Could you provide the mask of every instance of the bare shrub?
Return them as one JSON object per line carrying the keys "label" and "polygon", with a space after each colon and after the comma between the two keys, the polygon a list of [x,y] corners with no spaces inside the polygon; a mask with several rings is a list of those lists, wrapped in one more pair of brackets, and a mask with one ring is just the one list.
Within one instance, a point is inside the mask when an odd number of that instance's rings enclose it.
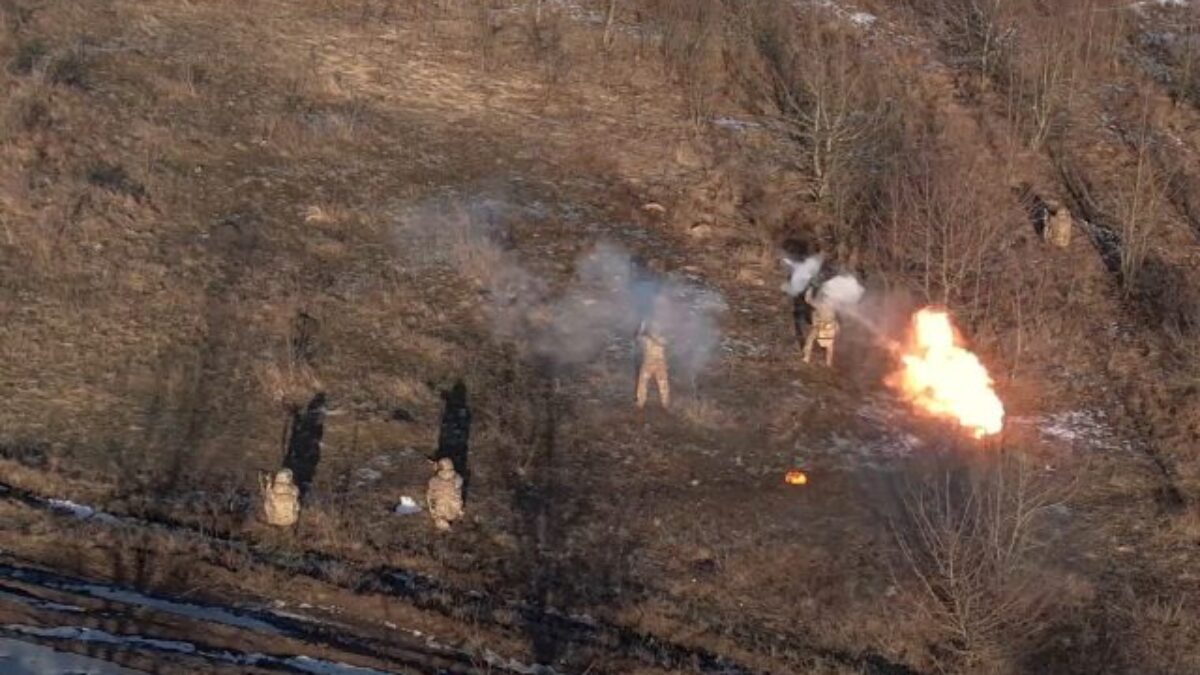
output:
{"label": "bare shrub", "polygon": [[741,24],[742,50],[735,56],[743,83],[769,114],[778,133],[800,152],[794,167],[811,176],[810,196],[825,205],[831,218],[831,237],[839,244],[855,247],[861,244],[858,225],[877,204],[886,178],[899,156],[904,131],[898,93],[890,90],[878,75],[882,65],[864,54],[858,43],[860,36],[823,8],[813,7],[797,10],[782,3],[760,3]]}
{"label": "bare shrub", "polygon": [[[1023,216],[1002,183],[985,165],[970,158],[936,146],[922,151],[911,149],[903,167],[888,187],[887,208],[874,224],[870,250],[878,267],[897,276],[914,280],[925,301],[956,307],[970,323],[986,319],[998,294],[1019,284],[1023,266],[1008,263],[1009,248],[1002,243],[1021,227]],[[962,185],[972,185],[975,189],[963,190]]]}
{"label": "bare shrub", "polygon": [[1026,138],[1031,148],[1038,149],[1056,132],[1061,132],[1070,119],[1069,110],[1081,61],[1078,54],[1079,32],[1075,24],[1060,17],[1048,16],[1042,21],[1031,22],[1030,28],[1022,34],[1022,44],[1013,59],[1013,85],[1010,89],[1010,100],[1015,104],[1017,121],[1023,126]]}
{"label": "bare shrub", "polygon": [[996,78],[1006,73],[1009,68],[1016,36],[1015,13],[1018,3],[1010,0],[936,0],[928,4],[939,24],[939,37],[950,52],[957,55],[962,64],[980,74],[981,79]]}
{"label": "bare shrub", "polygon": [[910,608],[936,635],[936,655],[944,669],[954,672],[999,672],[1016,657],[1028,651],[1049,626],[1052,607],[1047,589],[1050,573],[1042,561],[1049,510],[1061,501],[1062,489],[1039,479],[1027,460],[1005,458],[975,475],[965,470],[949,471],[924,485],[911,490],[904,500],[905,521],[894,529],[905,571],[911,580]]}
{"label": "bare shrub", "polygon": [[472,38],[479,52],[481,65],[486,70],[490,70],[495,66],[500,33],[503,27],[499,13],[494,10],[490,1],[481,0],[473,4],[470,17],[473,30]]}
{"label": "bare shrub", "polygon": [[[1176,339],[1193,336],[1200,327],[1200,289],[1186,270],[1150,254],[1141,262],[1136,279],[1135,296],[1154,321]],[[1188,355],[1186,363],[1196,363],[1197,350],[1193,340],[1180,340],[1173,344]]]}
{"label": "bare shrub", "polygon": [[544,97],[548,98],[552,93],[568,77],[572,63],[571,56],[566,43],[570,19],[557,9],[543,10],[541,1],[537,0],[532,10],[528,26],[528,41],[534,59],[538,66],[540,79],[543,85]]}
{"label": "bare shrub", "polygon": [[1119,600],[1116,618],[1124,638],[1118,663],[1133,671],[1152,673],[1188,673],[1200,671],[1200,622],[1196,621],[1196,608],[1186,595],[1167,597],[1160,595],[1145,597],[1128,588]]}
{"label": "bare shrub", "polygon": [[1175,86],[1178,100],[1185,101],[1193,105],[1200,106],[1200,5],[1193,2],[1186,8],[1187,15],[1183,23],[1184,29],[1180,38],[1181,43],[1175,77]]}
{"label": "bare shrub", "polygon": [[1120,271],[1122,287],[1127,295],[1134,294],[1138,287],[1139,276],[1153,240],[1165,215],[1166,189],[1168,182],[1155,164],[1152,153],[1151,125],[1147,94],[1138,131],[1131,141],[1137,154],[1133,181],[1123,183],[1117,190],[1117,216],[1121,224]]}
{"label": "bare shrub", "polygon": [[695,124],[702,124],[710,115],[711,107],[719,86],[719,49],[727,18],[726,9],[721,0],[658,0],[649,5],[650,16],[661,32],[661,48],[664,61],[669,71],[683,89],[689,116]]}
{"label": "bare shrub", "polygon": [[1165,5],[1166,12],[1155,17],[1161,21],[1154,31],[1143,32],[1138,37],[1137,41],[1142,49],[1155,63],[1155,74],[1167,85],[1176,104],[1200,105],[1200,6],[1195,3],[1181,3],[1177,5]]}
{"label": "bare shrub", "polygon": [[0,141],[14,138],[21,134],[32,133],[49,128],[52,124],[49,98],[42,86],[36,86],[24,88],[14,87],[10,99],[0,112]]}

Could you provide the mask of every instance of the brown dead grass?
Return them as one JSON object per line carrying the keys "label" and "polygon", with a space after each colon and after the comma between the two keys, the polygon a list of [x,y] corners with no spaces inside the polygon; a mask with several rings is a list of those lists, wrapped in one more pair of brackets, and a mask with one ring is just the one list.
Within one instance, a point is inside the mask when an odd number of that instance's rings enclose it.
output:
{"label": "brown dead grass", "polygon": [[[66,475],[3,466],[5,478],[45,492],[192,520],[209,531],[238,530],[286,550],[299,544],[241,523],[233,497],[252,490],[253,471],[277,465],[286,410],[324,389],[344,415],[330,418],[314,504],[305,514],[303,543],[364,564],[393,561],[519,595],[536,591],[531,569],[563,570],[560,592],[578,612],[606,611],[599,589],[623,588],[613,611],[664,633],[696,621],[690,640],[709,643],[731,625],[745,631],[721,646],[771,661],[746,633],[834,649],[877,649],[896,659],[923,664],[927,631],[896,629],[879,552],[872,472],[847,470],[802,493],[783,492],[778,477],[804,448],[854,428],[858,393],[797,365],[773,251],[784,237],[803,237],[862,265],[880,284],[950,301],[1029,410],[1125,398],[1135,403],[1128,428],[1166,440],[1175,476],[1192,476],[1188,426],[1184,384],[1127,397],[1127,383],[1157,378],[1171,349],[1133,307],[1126,310],[1084,236],[1067,252],[1044,252],[1007,188],[1028,182],[1040,195],[1063,195],[1050,153],[1069,149],[1099,196],[1115,194],[1129,179],[1129,148],[1099,126],[1102,94],[1081,85],[1072,131],[1036,149],[1023,146],[1030,120],[1005,109],[1014,99],[950,68],[917,17],[875,6],[883,23],[916,36],[906,43],[872,31],[861,38],[879,55],[877,73],[903,83],[910,142],[944,154],[925,164],[946,200],[931,200],[933,215],[963,204],[936,230],[917,207],[898,220],[839,220],[846,212],[801,195],[810,178],[772,132],[711,130],[705,118],[723,113],[770,125],[770,113],[739,86],[739,70],[704,42],[704,59],[683,60],[707,18],[691,17],[663,45],[660,23],[638,24],[637,7],[622,10],[608,55],[595,52],[596,30],[557,14],[532,34],[527,13],[468,15],[447,7],[399,7],[411,21],[373,16],[374,3],[182,3],[116,2],[109,11],[53,1],[20,22],[20,39],[42,39],[61,71],[0,72],[6,99],[0,125],[0,246],[7,268],[0,299],[7,326],[0,342],[6,405],[0,416],[4,444],[45,443]],[[638,251],[720,286],[736,311],[726,332],[756,350],[731,356],[673,418],[635,419],[623,406],[622,371],[563,377],[567,411],[552,420],[537,376],[488,335],[476,289],[452,267],[396,247],[395,226],[405,206],[453,190],[464,196],[488,190],[554,206],[551,222],[518,224],[512,252],[561,280],[585,229],[597,224]],[[441,387],[465,376],[476,413],[472,525],[450,539],[431,539],[426,522],[398,521],[385,512],[400,494],[420,495],[437,437]],[[1192,561],[1186,525],[1144,541],[1157,479],[1139,457],[1120,457],[1080,500],[1088,521],[1181,567]],[[1191,240],[1175,223],[1156,234],[1154,253],[1183,268]],[[1177,648],[1161,641],[1179,615],[1145,607],[1130,622],[1149,625],[1147,650]],[[299,312],[317,321],[314,357],[299,359],[290,346]],[[914,262],[941,251],[963,274],[930,284]],[[1165,596],[1184,587],[1149,563],[1126,574]],[[496,262],[466,242],[451,255],[474,271]],[[607,551],[616,537],[631,562],[590,565],[588,552]],[[552,510],[530,507],[527,485],[564,495]],[[355,487],[356,470],[390,457],[378,483]],[[911,201],[920,172],[910,166],[891,181]],[[961,248],[928,245],[930,233],[971,234]],[[1196,114],[1184,110],[1155,124],[1189,130]],[[877,195],[876,213],[893,216],[908,201]],[[661,221],[636,215],[648,200],[668,206]],[[655,20],[698,6],[662,2]],[[478,41],[481,20],[498,23],[494,41]],[[1196,157],[1195,133],[1181,135],[1183,157]],[[5,41],[0,56],[8,64],[18,43]],[[688,237],[700,223],[721,236]],[[860,226],[881,238],[868,250]],[[398,407],[416,421],[388,421]],[[72,47],[85,32],[92,47]]]}

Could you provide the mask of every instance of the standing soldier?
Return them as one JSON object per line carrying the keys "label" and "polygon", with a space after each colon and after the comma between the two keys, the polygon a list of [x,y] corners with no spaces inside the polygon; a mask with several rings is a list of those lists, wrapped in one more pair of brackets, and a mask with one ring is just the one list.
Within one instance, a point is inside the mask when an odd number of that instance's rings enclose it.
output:
{"label": "standing soldier", "polygon": [[636,394],[636,403],[639,408],[644,408],[647,402],[649,382],[653,380],[658,391],[661,404],[666,409],[670,405],[670,393],[666,352],[666,340],[656,318],[652,317],[649,321],[643,320],[639,327],[637,338],[641,348],[641,363],[637,377]]}
{"label": "standing soldier", "polygon": [[260,475],[260,487],[262,492],[264,517],[269,525],[280,527],[291,527],[297,523],[300,510],[299,498],[301,493],[293,480],[293,475],[290,469],[282,468],[272,476]]}
{"label": "standing soldier", "polygon": [[835,340],[839,331],[839,325],[833,303],[822,295],[817,295],[815,286],[810,286],[804,295],[806,303],[813,308],[811,324],[805,341],[803,359],[806,364],[810,362],[814,345],[820,346],[825,352],[826,365],[831,367],[833,362]]}
{"label": "standing soldier", "polygon": [[463,479],[455,470],[453,462],[450,458],[444,457],[436,461],[435,473],[428,483],[427,502],[430,514],[437,529],[444,531],[450,529],[451,523],[462,518],[464,514],[464,508],[462,492],[463,486]]}
{"label": "standing soldier", "polygon": [[1044,217],[1044,223],[1043,236],[1046,241],[1054,246],[1061,248],[1067,248],[1071,240],[1073,220],[1070,212],[1065,206],[1054,200],[1049,200],[1046,205],[1046,213]]}

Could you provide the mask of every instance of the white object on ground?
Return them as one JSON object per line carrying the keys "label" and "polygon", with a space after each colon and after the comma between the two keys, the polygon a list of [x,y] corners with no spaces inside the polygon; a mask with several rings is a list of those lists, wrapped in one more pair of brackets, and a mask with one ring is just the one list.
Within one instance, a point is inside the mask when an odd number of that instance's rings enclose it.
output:
{"label": "white object on ground", "polygon": [[399,502],[395,507],[393,512],[397,515],[410,515],[422,512],[422,507],[411,497],[406,495],[401,497]]}

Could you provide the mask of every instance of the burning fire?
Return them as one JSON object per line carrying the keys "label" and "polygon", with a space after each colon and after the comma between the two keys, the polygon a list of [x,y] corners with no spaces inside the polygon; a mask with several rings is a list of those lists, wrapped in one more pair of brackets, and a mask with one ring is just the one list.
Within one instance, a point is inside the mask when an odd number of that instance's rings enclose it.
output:
{"label": "burning fire", "polygon": [[785,475],[785,482],[791,485],[805,485],[808,481],[807,475],[802,471],[793,469],[788,471]]}
{"label": "burning fire", "polygon": [[946,312],[925,307],[914,315],[908,344],[902,349],[900,369],[888,378],[888,384],[917,407],[932,415],[953,420],[979,438],[999,432],[1003,425],[1004,412],[1003,405],[993,388],[993,380],[977,356],[962,346],[962,340]]}

